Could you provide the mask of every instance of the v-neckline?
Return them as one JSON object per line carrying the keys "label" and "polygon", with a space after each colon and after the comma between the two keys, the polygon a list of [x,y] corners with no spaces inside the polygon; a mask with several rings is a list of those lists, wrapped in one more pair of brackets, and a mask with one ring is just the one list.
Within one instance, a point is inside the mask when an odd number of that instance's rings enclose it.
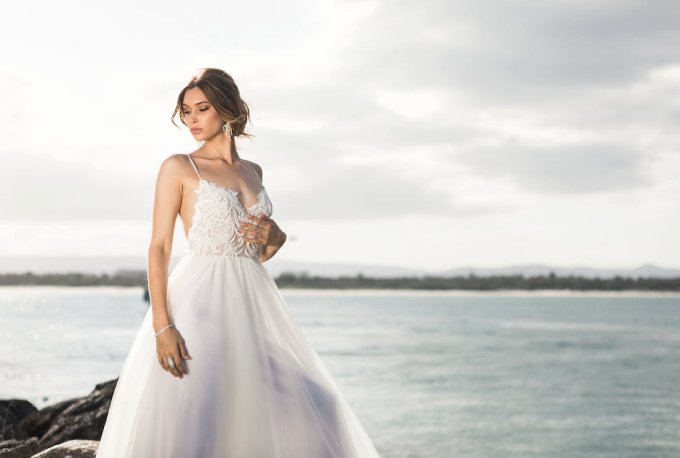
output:
{"label": "v-neckline", "polygon": [[226,190],[232,193],[234,198],[239,204],[241,208],[247,212],[260,204],[262,195],[265,191],[265,186],[261,184],[261,189],[256,195],[256,202],[251,206],[246,208],[245,206],[237,196],[239,194],[244,194],[240,191],[234,190],[234,189],[206,179],[200,177],[199,181],[205,182],[218,188]]}
{"label": "v-neckline", "polygon": [[[243,193],[227,186],[222,185],[213,181],[204,179],[199,172],[197,167],[194,161],[190,154],[185,154],[189,160],[196,173],[198,177],[200,182],[205,182],[214,186],[220,189],[226,190],[232,193],[233,198],[238,202],[240,207],[247,213],[253,208],[260,205],[261,201],[262,194],[266,193],[264,185],[260,181],[261,187],[259,191],[256,195],[256,202],[252,205],[250,207],[246,208],[244,203],[238,198],[238,194],[243,194]],[[252,167],[249,162],[248,164],[252,170],[257,177],[257,173]],[[239,162],[243,162],[243,159],[239,159]]]}

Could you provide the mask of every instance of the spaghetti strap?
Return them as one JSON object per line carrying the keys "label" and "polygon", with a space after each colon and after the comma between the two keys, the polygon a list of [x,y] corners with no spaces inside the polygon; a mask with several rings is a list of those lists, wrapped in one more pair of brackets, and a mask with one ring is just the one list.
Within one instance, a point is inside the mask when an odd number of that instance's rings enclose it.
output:
{"label": "spaghetti strap", "polygon": [[200,179],[202,180],[202,178],[193,160],[189,154],[186,154],[186,155],[191,163],[195,171],[199,178]]}
{"label": "spaghetti strap", "polygon": [[260,182],[262,188],[264,188],[264,186],[261,179],[259,175],[255,169],[249,161],[241,159],[241,161],[246,162],[251,169],[254,173]]}

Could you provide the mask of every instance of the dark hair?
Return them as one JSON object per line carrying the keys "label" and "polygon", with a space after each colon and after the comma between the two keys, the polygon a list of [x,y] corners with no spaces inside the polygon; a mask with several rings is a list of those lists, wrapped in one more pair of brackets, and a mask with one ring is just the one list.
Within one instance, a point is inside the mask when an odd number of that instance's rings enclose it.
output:
{"label": "dark hair", "polygon": [[202,68],[181,91],[178,97],[177,104],[171,118],[171,122],[178,127],[173,120],[179,112],[180,121],[186,126],[182,107],[186,90],[199,87],[216,110],[223,121],[230,124],[234,137],[239,136],[252,137],[253,135],[245,132],[246,123],[250,120],[250,110],[245,101],[241,98],[239,90],[232,77],[222,70],[215,68]]}

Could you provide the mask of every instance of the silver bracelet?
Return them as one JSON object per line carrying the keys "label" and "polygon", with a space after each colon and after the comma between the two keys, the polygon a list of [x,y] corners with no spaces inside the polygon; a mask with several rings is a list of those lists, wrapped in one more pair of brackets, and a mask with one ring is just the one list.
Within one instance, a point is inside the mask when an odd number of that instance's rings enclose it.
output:
{"label": "silver bracelet", "polygon": [[157,337],[163,332],[169,328],[176,326],[173,324],[171,324],[163,328],[154,335]]}

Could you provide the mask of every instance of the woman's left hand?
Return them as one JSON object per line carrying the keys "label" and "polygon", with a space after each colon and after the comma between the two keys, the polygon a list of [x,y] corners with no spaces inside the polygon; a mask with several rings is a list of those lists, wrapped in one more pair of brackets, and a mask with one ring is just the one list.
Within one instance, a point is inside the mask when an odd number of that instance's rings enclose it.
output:
{"label": "woman's left hand", "polygon": [[247,220],[242,222],[239,230],[244,236],[244,240],[249,243],[260,244],[267,246],[274,246],[278,247],[282,246],[286,238],[285,234],[279,227],[274,220],[261,212],[260,215],[248,214]]}

